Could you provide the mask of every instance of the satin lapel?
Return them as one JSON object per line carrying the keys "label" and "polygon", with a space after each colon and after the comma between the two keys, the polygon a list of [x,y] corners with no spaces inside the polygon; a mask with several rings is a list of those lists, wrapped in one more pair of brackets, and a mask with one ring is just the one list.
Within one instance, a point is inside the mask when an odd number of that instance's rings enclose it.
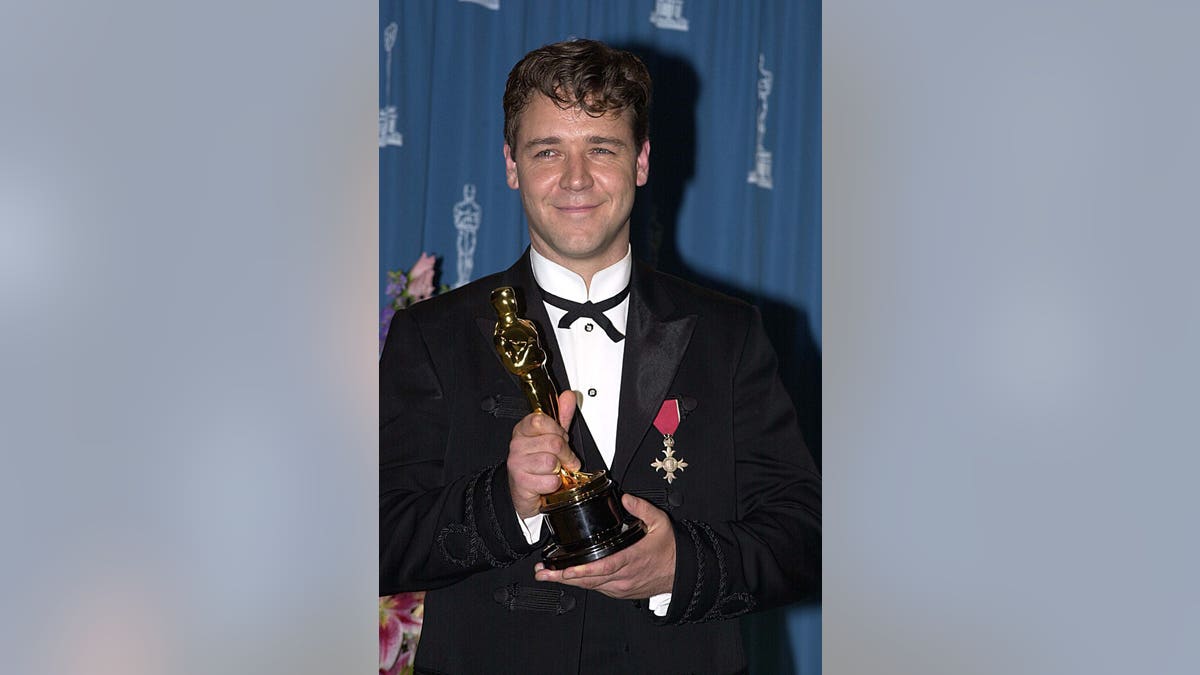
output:
{"label": "satin lapel", "polygon": [[696,315],[672,316],[673,304],[653,281],[651,270],[635,263],[622,370],[622,381],[615,451],[612,474],[618,482],[622,480],[631,460],[651,426],[665,398],[689,343],[696,320]]}
{"label": "satin lapel", "polygon": [[581,470],[587,472],[595,472],[607,468],[587,425],[585,416],[577,414],[573,420],[571,434],[572,442],[571,447],[582,460]]}

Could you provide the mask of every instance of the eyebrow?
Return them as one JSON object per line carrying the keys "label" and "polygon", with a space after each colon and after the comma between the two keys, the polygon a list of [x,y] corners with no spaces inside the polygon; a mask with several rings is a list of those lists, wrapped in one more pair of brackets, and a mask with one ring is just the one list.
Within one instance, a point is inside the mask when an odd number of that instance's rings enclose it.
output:
{"label": "eyebrow", "polygon": [[588,138],[588,142],[592,144],[605,145],[610,145],[623,148],[627,145],[624,141],[618,138],[598,136],[592,136]]}
{"label": "eyebrow", "polygon": [[[607,145],[622,148],[627,147],[627,143],[618,138],[601,136],[591,136],[587,138],[587,143],[595,145]],[[563,142],[561,137],[555,136],[544,137],[531,139],[523,145],[527,149],[535,147],[559,145]]]}

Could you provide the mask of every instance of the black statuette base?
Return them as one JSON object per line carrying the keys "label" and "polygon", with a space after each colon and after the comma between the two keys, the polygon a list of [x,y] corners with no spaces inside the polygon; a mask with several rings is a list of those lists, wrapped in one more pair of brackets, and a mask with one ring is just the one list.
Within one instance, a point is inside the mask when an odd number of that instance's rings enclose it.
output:
{"label": "black statuette base", "polygon": [[547,496],[541,509],[547,518],[553,541],[543,549],[544,565],[550,569],[559,570],[600,559],[624,549],[638,541],[645,535],[646,529],[643,522],[629,513],[620,502],[619,492],[602,470],[585,484]]}

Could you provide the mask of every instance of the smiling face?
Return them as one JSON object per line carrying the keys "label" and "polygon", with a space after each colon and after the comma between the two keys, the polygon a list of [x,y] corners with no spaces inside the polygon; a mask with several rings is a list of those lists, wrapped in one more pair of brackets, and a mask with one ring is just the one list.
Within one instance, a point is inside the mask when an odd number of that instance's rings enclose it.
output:
{"label": "smiling face", "polygon": [[637,145],[628,116],[610,113],[595,118],[576,108],[560,109],[552,100],[541,94],[534,96],[520,115],[515,147],[504,146],[507,184],[519,190],[529,224],[531,244],[541,255],[577,273],[590,283],[592,274],[621,260],[626,255],[629,241],[629,221],[636,187],[646,184],[648,177],[649,140]]}

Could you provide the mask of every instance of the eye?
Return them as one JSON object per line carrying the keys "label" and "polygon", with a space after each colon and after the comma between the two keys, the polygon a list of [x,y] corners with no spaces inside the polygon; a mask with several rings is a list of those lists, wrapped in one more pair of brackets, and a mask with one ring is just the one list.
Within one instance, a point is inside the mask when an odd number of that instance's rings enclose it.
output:
{"label": "eye", "polygon": [[596,147],[598,148],[593,148],[592,152],[595,154],[606,154],[610,155],[615,154],[610,150],[606,148],[602,147]]}
{"label": "eye", "polygon": [[550,157],[553,153],[553,151],[549,149],[545,149],[538,152],[533,156],[536,158],[545,158]]}

